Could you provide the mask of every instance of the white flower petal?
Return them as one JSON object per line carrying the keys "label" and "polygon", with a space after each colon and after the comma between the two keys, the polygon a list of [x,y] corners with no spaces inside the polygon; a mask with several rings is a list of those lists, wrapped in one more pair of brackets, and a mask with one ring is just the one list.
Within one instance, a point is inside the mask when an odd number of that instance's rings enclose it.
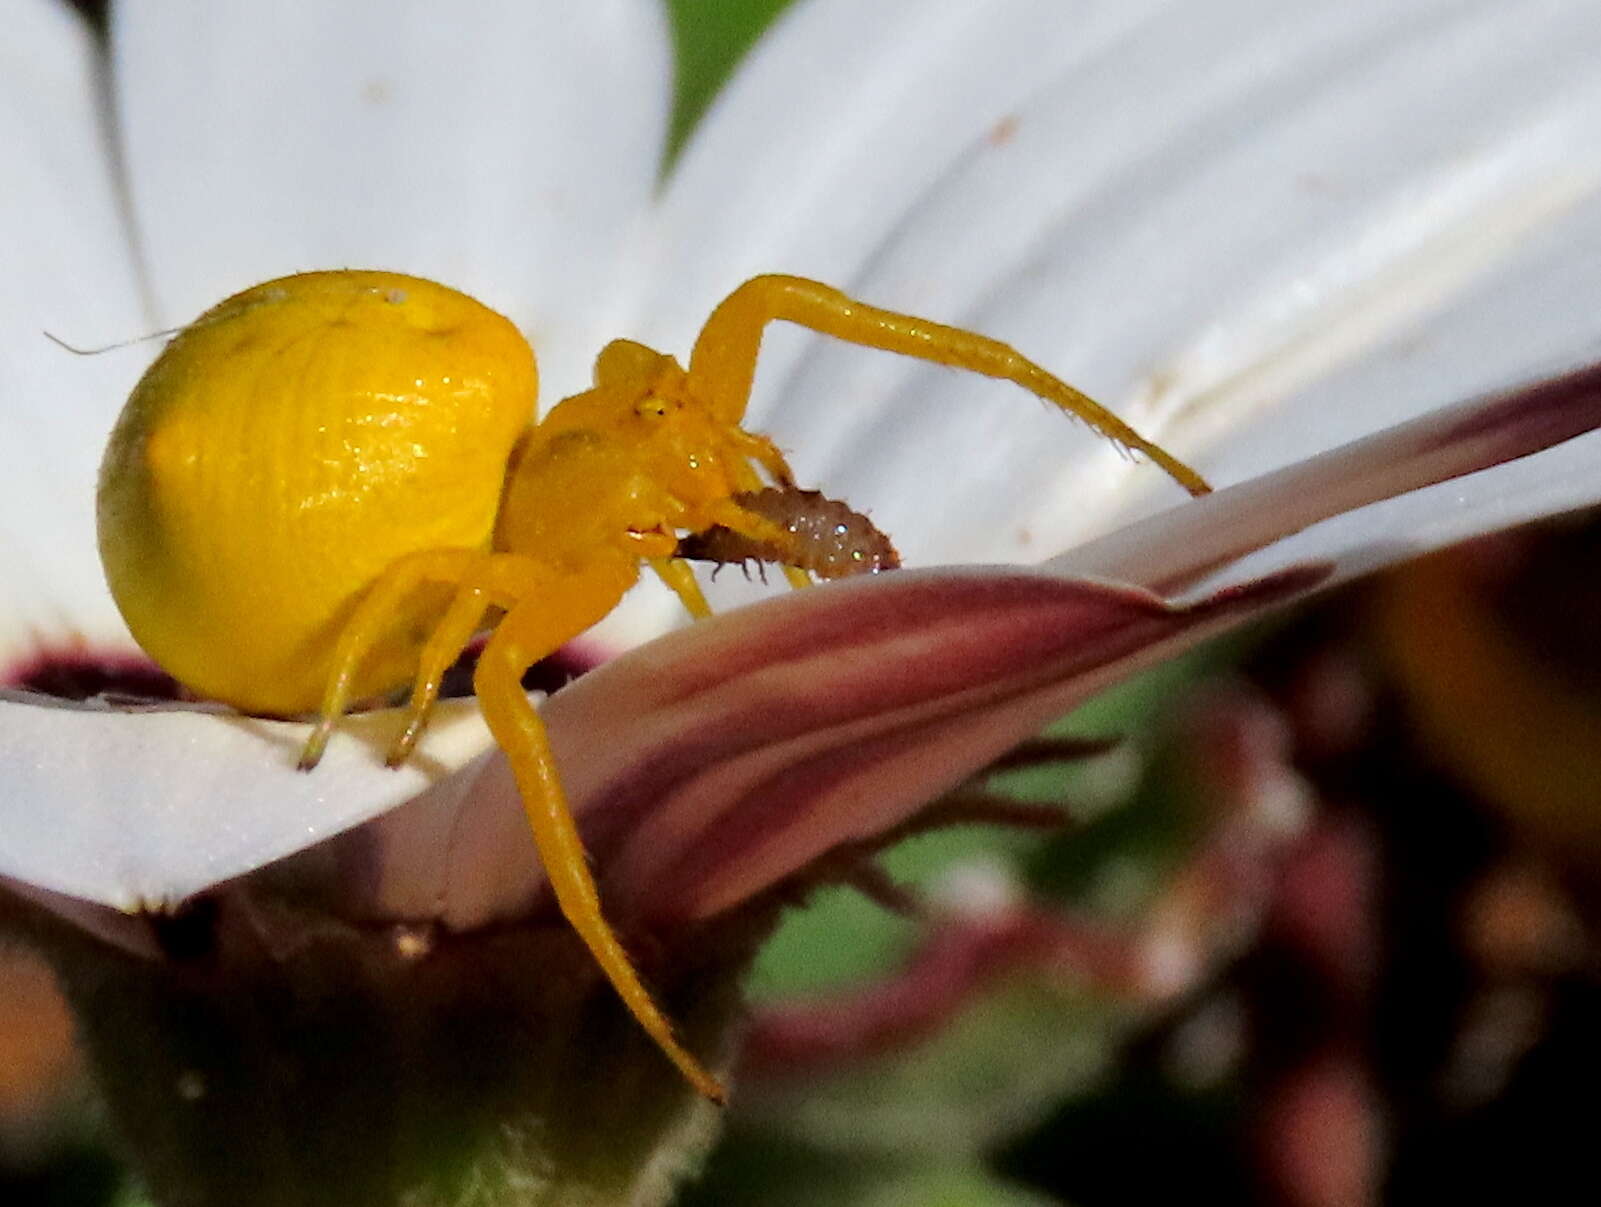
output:
{"label": "white flower petal", "polygon": [[[1601,261],[1589,253],[1601,150],[1600,32],[1586,6],[1307,5],[1243,1],[1181,8],[1024,106],[1002,145],[977,144],[876,257],[860,291],[999,335],[1067,376],[1222,482],[1239,480],[1516,375],[1593,339],[1572,300],[1601,286]],[[781,442],[802,423],[801,475],[870,509],[910,560],[1031,560],[1177,497],[1160,475],[1077,433],[1014,392],[826,345],[797,372],[773,422]],[[1509,326],[1505,293],[1516,279],[1517,309]],[[928,466],[940,466],[941,491],[928,492]]]}
{"label": "white flower petal", "polygon": [[[1237,0],[1148,11],[1110,3],[1076,4],[1072,23],[1030,8],[845,15],[827,1],[802,7],[762,45],[693,142],[663,204],[670,247],[655,318],[680,349],[718,292],[754,270],[817,271],[866,299],[1005,338],[1199,464],[1219,484],[1244,479],[1575,354],[1594,339],[1587,298],[1601,292],[1601,76],[1601,26],[1578,0],[1519,6]],[[1011,388],[780,328],[767,341],[751,419],[791,451],[800,479],[869,512],[911,563],[1035,560],[1179,499],[1171,482]],[[635,641],[674,619],[673,601],[661,596],[608,625],[604,637]],[[1013,80],[993,78],[1020,34],[1039,42]],[[741,179],[715,186],[712,171],[722,153],[739,156]],[[826,101],[798,106],[794,98],[822,80]],[[1034,20],[1077,36],[1061,45]]]}
{"label": "white flower petal", "polygon": [[283,857],[426,793],[434,784],[447,793],[454,783],[447,777],[484,750],[490,741],[473,700],[444,701],[417,759],[393,773],[382,766],[383,748],[396,729],[395,713],[348,718],[316,772],[296,772],[296,755],[310,728],[304,725],[182,710],[133,712],[48,705],[0,694],[0,776],[7,788],[0,796],[0,876],[127,911],[170,903]]}
{"label": "white flower petal", "polygon": [[[664,202],[670,247],[654,321],[680,345],[718,292],[754,270],[819,271],[868,299],[1002,336],[1204,462],[1220,481],[1239,480],[1437,404],[1441,375],[1457,393],[1486,388],[1588,338],[1586,309],[1569,303],[1596,284],[1589,208],[1601,179],[1601,85],[1593,70],[1601,34],[1587,5],[1566,0],[1524,6],[1230,1],[1152,10],[1108,3],[1011,9],[879,6],[850,18],[825,1],[800,8],[755,54],[693,142]],[[781,331],[771,339],[752,416],[794,451],[802,478],[869,509],[911,562],[1032,559],[1173,498],[1171,486],[1006,388]],[[1512,338],[1483,338],[1506,278],[1523,276]],[[1443,308],[1473,354],[1442,347],[1455,372],[1430,367],[1441,339],[1419,320]],[[712,175],[726,152],[744,165],[733,185]],[[1550,254],[1578,238],[1577,265]],[[1352,376],[1320,389],[1319,378],[1345,366]],[[822,101],[797,105],[821,81]],[[1019,61],[1010,78],[992,64]]]}
{"label": "white flower petal", "polygon": [[963,0],[887,0],[867,6],[848,0],[813,0],[790,9],[745,61],[693,135],[669,181],[662,203],[662,259],[643,317],[648,337],[684,349],[712,305],[743,279],[760,272],[799,272],[849,286],[884,239],[905,217],[905,208],[1031,91],[1121,40],[1141,36],[1144,22],[1167,6],[1158,1],[1076,4],[1068,14],[1059,0],[997,0],[978,6]]}
{"label": "white flower petal", "polygon": [[292,271],[349,266],[402,270],[446,281],[505,311],[531,336],[540,355],[547,401],[582,387],[619,295],[615,274],[630,270],[630,240],[655,187],[669,99],[670,65],[664,14],[651,0],[479,0],[446,6],[424,0],[196,4],[142,0],[118,8],[113,26],[118,102],[141,232],[166,320],[181,323],[237,288]]}
{"label": "white flower petal", "polygon": [[52,0],[24,0],[7,8],[6,35],[0,42],[0,145],[6,148],[5,183],[0,188],[0,228],[8,232],[4,271],[0,273],[0,401],[5,435],[0,441],[0,563],[0,663],[15,664],[41,644],[58,646],[79,636],[102,642],[125,634],[103,582],[95,550],[94,494],[100,449],[147,352],[119,351],[79,358],[44,338],[46,330],[74,343],[93,344],[140,335],[151,323],[141,306],[106,150],[97,82],[99,62],[92,36],[75,14]]}

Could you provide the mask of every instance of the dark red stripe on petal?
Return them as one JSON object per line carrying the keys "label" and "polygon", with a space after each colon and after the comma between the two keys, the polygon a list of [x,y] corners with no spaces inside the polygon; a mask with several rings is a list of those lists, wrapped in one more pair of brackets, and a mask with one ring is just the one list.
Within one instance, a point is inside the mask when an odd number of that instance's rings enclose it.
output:
{"label": "dark red stripe on petal", "polygon": [[1601,426],[1601,362],[1489,397],[1466,408],[1459,417],[1446,419],[1425,441],[1424,451],[1481,445],[1485,464],[1494,464],[1536,453]]}
{"label": "dark red stripe on petal", "polygon": [[860,651],[877,658],[886,642],[954,639],[965,617],[1002,606],[1015,614],[1031,607],[1060,608],[1065,594],[1106,605],[1115,599],[1128,609],[1157,614],[1167,607],[1161,598],[1141,588],[1073,580],[1042,573],[976,568],[902,571],[892,576],[844,581],[788,595],[719,616],[715,622],[681,630],[628,653],[590,674],[588,682],[597,688],[622,675],[636,681],[638,708],[686,705],[695,695],[750,672],[784,663],[802,664],[819,657],[843,661]]}

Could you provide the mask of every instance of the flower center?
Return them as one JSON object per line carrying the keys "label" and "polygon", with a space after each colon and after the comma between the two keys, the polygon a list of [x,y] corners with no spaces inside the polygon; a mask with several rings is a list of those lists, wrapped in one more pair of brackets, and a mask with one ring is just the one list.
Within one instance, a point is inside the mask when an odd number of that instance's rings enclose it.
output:
{"label": "flower center", "polygon": [[187,697],[179,684],[145,657],[114,649],[99,650],[77,645],[67,649],[43,649],[0,670],[0,687],[32,691],[68,701],[99,700],[108,703],[138,703],[180,700]]}

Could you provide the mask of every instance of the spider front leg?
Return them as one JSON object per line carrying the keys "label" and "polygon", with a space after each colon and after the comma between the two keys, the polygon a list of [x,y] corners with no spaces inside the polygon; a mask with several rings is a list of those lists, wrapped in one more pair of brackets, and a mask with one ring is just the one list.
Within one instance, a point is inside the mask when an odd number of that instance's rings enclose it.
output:
{"label": "spider front leg", "polygon": [[649,565],[664,584],[676,594],[687,612],[696,620],[710,618],[712,611],[689,565],[683,559],[673,558],[649,558]]}
{"label": "spider front leg", "polygon": [[[786,459],[774,441],[764,434],[749,432],[736,424],[731,426],[730,437],[735,448],[747,461],[735,465],[737,480],[742,491],[753,492],[761,489],[762,483],[749,462],[761,465],[778,488],[791,489],[795,484],[793,473]],[[780,568],[792,588],[799,589],[812,585],[812,578],[806,571],[795,566],[786,564]]]}
{"label": "spider front leg", "polygon": [[520,685],[528,667],[592,625],[614,607],[629,583],[623,582],[613,588],[602,581],[542,576],[536,590],[504,617],[480,658],[473,682],[484,717],[511,766],[540,856],[560,910],[586,945],[629,1010],[662,1051],[702,1095],[718,1103],[725,1099],[723,1087],[675,1037],[671,1024],[656,1005],[602,913],[599,895],[556,768],[545,726]]}
{"label": "spider front leg", "polygon": [[[708,513],[712,522],[757,542],[766,542],[776,550],[783,550],[789,542],[790,534],[777,524],[740,506],[731,499],[723,499],[709,506]],[[787,563],[782,565],[782,570],[791,587],[797,589],[812,586],[811,576],[803,569]]]}
{"label": "spider front leg", "polygon": [[774,441],[764,434],[749,432],[736,426],[730,435],[735,447],[744,456],[766,470],[775,486],[782,488],[792,488],[795,484],[793,473],[786,459]]}
{"label": "spider front leg", "polygon": [[737,426],[747,406],[763,331],[770,321],[785,320],[848,342],[889,351],[1015,383],[1086,423],[1096,432],[1126,448],[1143,453],[1194,496],[1210,490],[1199,474],[1141,435],[1109,411],[1002,342],[975,333],[863,304],[828,286],[799,277],[766,274],[745,282],[716,307],[698,336],[691,354],[687,386],[689,393],[708,406],[719,419]]}
{"label": "spider front leg", "polygon": [[[777,552],[785,549],[789,534],[766,518],[746,510],[730,499],[723,499],[707,506],[708,527],[715,525],[727,528]],[[664,584],[675,593],[691,616],[697,620],[711,617],[712,611],[687,561],[678,557],[651,557],[647,562]],[[812,586],[812,580],[805,570],[786,564],[782,569],[793,587]],[[755,488],[761,485],[751,470],[750,482]],[[752,437],[753,443],[771,444],[762,437]],[[739,437],[751,435],[740,430]],[[773,455],[779,456],[773,447]]]}

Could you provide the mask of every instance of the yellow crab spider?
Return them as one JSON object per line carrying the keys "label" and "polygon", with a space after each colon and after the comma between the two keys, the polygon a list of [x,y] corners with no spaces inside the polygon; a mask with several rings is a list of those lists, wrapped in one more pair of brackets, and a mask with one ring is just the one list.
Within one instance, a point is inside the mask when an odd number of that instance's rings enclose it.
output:
{"label": "yellow crab spider", "polygon": [[135,387],[108,443],[98,494],[99,543],[110,587],[134,636],[153,659],[192,691],[256,714],[320,716],[300,763],[310,769],[350,703],[412,684],[407,723],[389,756],[393,765],[408,757],[439,691],[441,678],[493,612],[500,614],[473,676],[483,716],[510,763],[557,903],[636,1019],[701,1094],[720,1101],[722,1086],[679,1042],[605,919],[540,718],[519,684],[524,671],[609,613],[648,564],[698,617],[709,611],[688,565],[674,557],[679,535],[720,527],[783,550],[787,532],[736,501],[767,481],[791,485],[790,468],[772,440],[741,428],[765,326],[782,319],[837,338],[1014,382],[1152,460],[1193,494],[1207,489],[1201,478],[1098,405],[997,340],[863,304],[815,281],[775,274],[746,281],[715,308],[696,340],[687,367],[636,342],[614,341],[598,354],[593,388],[562,401],[537,421],[534,353],[510,321],[463,294],[427,280],[379,271],[330,271],[283,277],[232,296],[180,331]]}

